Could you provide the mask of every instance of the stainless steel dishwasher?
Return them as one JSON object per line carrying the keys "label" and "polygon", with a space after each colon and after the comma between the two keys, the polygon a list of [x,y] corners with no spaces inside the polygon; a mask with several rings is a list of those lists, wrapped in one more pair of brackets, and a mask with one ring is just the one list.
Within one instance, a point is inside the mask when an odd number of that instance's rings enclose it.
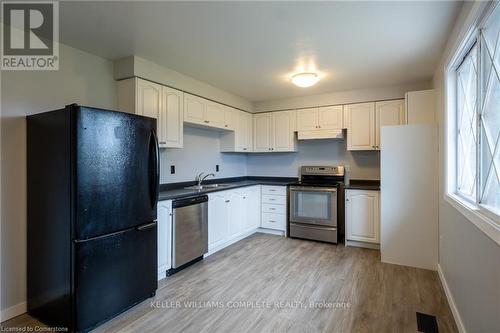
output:
{"label": "stainless steel dishwasher", "polygon": [[176,200],[172,203],[173,213],[172,233],[173,237],[172,242],[172,263],[173,273],[199,260],[203,259],[203,255],[208,252],[208,195],[200,196]]}

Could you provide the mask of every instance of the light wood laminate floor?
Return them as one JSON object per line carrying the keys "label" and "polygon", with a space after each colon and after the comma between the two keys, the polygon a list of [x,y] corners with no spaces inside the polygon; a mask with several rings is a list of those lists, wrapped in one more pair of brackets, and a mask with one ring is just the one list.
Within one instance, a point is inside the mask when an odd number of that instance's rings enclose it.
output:
{"label": "light wood laminate floor", "polygon": [[[436,272],[395,265],[381,263],[379,251],[293,239],[257,233],[160,282],[156,296],[138,305],[98,328],[93,332],[378,332],[417,332],[416,311],[436,315],[440,333],[457,331],[452,315]],[[41,324],[27,314],[5,322],[1,326],[35,326]]]}

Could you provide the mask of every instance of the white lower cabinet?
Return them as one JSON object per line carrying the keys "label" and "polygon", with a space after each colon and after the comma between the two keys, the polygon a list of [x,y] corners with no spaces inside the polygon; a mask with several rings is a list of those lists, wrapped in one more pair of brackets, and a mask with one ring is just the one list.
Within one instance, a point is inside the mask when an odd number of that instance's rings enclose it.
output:
{"label": "white lower cabinet", "polygon": [[345,194],[345,214],[346,236],[346,240],[350,241],[379,244],[380,242],[380,206],[379,191],[367,190],[346,189]]}
{"label": "white lower cabinet", "polygon": [[171,268],[172,231],[172,201],[170,200],[158,202],[157,215],[158,216],[157,223],[157,237],[158,245],[157,243],[158,259],[158,278],[159,280],[166,277],[166,271]]}
{"label": "white lower cabinet", "polygon": [[232,190],[222,191],[209,194],[208,213],[208,245],[209,253],[212,253],[223,248],[248,235],[257,230],[260,225],[260,185],[245,187]]}
{"label": "white lower cabinet", "polygon": [[261,218],[261,228],[270,229],[285,232],[286,228],[287,207],[286,200],[286,186],[276,186],[262,185],[262,194],[261,209],[262,213]]}

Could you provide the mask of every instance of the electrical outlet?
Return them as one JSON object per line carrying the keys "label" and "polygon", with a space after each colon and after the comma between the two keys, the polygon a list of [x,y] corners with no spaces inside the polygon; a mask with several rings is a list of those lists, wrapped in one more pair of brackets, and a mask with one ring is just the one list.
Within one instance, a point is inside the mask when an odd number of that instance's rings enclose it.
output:
{"label": "electrical outlet", "polygon": [[171,174],[175,174],[175,165],[171,165],[170,170]]}
{"label": "electrical outlet", "polygon": [[217,163],[216,168],[216,172],[219,172],[219,166]]}

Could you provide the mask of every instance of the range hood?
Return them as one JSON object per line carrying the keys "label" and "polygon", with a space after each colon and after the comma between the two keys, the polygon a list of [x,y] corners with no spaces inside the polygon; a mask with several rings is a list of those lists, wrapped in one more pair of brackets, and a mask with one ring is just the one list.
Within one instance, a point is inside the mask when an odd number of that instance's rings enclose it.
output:
{"label": "range hood", "polygon": [[341,129],[332,130],[324,129],[318,129],[316,130],[298,131],[298,135],[297,133],[298,140],[304,140],[325,139],[344,139],[343,134]]}

